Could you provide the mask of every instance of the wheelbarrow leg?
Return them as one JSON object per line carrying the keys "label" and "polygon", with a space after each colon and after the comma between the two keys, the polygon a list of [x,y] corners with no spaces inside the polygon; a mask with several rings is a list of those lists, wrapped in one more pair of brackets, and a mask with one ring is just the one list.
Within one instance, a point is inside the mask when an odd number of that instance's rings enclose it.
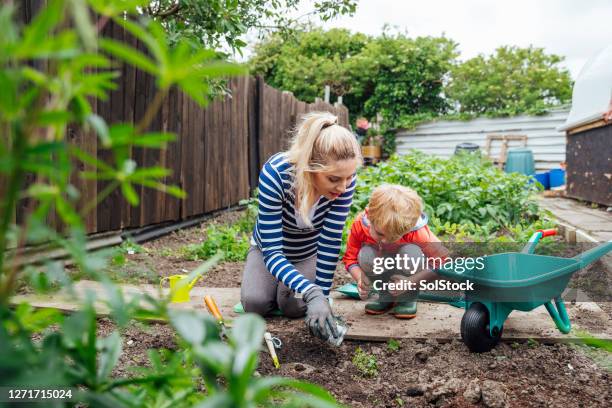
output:
{"label": "wheelbarrow leg", "polygon": [[544,304],[546,308],[556,325],[559,331],[565,334],[569,333],[571,329],[571,323],[568,315],[563,301],[560,296],[554,299],[555,305],[551,300]]}

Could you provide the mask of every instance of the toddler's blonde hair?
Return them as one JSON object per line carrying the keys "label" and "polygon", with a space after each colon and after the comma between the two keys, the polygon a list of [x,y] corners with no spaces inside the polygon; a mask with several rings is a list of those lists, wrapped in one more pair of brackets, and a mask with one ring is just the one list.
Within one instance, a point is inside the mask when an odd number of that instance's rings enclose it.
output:
{"label": "toddler's blonde hair", "polygon": [[384,184],[375,188],[370,197],[368,207],[368,219],[375,227],[383,233],[389,242],[395,242],[411,230],[416,224],[423,210],[423,202],[419,195],[413,190],[405,186],[388,184]]}
{"label": "toddler's blonde hair", "polygon": [[305,115],[297,127],[290,147],[287,153],[287,159],[295,166],[294,188],[298,201],[297,212],[306,225],[313,226],[308,217],[310,206],[309,198],[313,195],[315,190],[312,173],[330,171],[337,161],[356,159],[358,167],[362,164],[361,149],[354,135],[346,128],[337,124],[337,116],[327,112],[312,112]]}

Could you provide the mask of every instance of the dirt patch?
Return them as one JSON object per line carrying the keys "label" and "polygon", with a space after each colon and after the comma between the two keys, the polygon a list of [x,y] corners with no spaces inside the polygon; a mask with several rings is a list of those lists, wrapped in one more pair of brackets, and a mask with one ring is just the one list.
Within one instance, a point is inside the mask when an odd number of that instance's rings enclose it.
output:
{"label": "dirt patch", "polygon": [[[442,344],[432,341],[421,343],[411,340],[402,340],[398,351],[392,352],[385,343],[346,342],[339,349],[313,339],[306,334],[301,321],[288,321],[281,319],[270,319],[269,330],[276,334],[283,333],[284,346],[279,353],[282,366],[280,370],[275,370],[268,355],[262,355],[260,373],[268,375],[279,374],[308,380],[327,387],[341,402],[353,407],[448,406],[472,406],[476,403],[486,406],[567,406],[608,406],[612,393],[612,378],[609,372],[595,364],[574,346],[558,344],[553,345],[527,344],[501,344],[490,353],[473,354],[459,341]],[[352,361],[358,347],[375,358],[379,375],[370,378],[364,377]],[[298,364],[314,369],[302,369]]]}
{"label": "dirt patch", "polygon": [[[269,331],[283,340],[283,347],[278,353],[282,365],[280,370],[275,369],[268,354],[262,352],[258,371],[263,375],[281,375],[307,380],[325,387],[342,403],[352,407],[472,407],[608,407],[612,398],[612,354],[586,347],[561,344],[545,345],[534,342],[522,343],[503,343],[489,353],[472,354],[458,339],[442,344],[435,341],[420,342],[413,340],[399,340],[399,349],[392,351],[386,343],[347,341],[338,348],[310,337],[302,319],[269,318],[267,322]],[[158,283],[159,277],[192,270],[201,262],[182,259],[179,248],[204,241],[206,227],[212,220],[198,226],[177,232],[143,245],[144,252],[127,256],[123,277],[117,274],[117,280],[136,283]],[[116,375],[131,375],[130,366],[148,366],[147,348],[176,348],[174,331],[168,325],[136,323],[124,330],[124,352],[115,371]],[[221,287],[239,287],[242,277],[243,261],[217,265],[203,277],[198,285]],[[609,275],[599,275],[597,263],[577,274],[573,281],[576,287],[586,289],[596,286],[591,282],[610,282]],[[359,347],[370,360],[375,362],[377,375],[366,377],[352,361]],[[340,262],[334,281],[334,288],[352,280]],[[233,222],[241,216],[240,212],[224,213],[213,222]],[[108,334],[116,327],[108,319],[101,319],[99,329],[102,334]],[[569,251],[560,256],[574,256],[576,251]],[[589,320],[588,311],[578,319]],[[607,308],[601,306],[612,315],[612,307]]]}
{"label": "dirt patch", "polygon": [[[606,353],[588,357],[581,347],[561,344],[545,345],[536,343],[512,344],[502,343],[491,352],[482,354],[471,354],[462,343],[456,340],[442,344],[435,341],[420,342],[412,340],[401,340],[393,352],[387,343],[372,343],[347,341],[337,348],[311,337],[306,331],[302,319],[270,318],[267,329],[281,338],[284,344],[278,353],[282,368],[275,369],[268,354],[262,351],[258,371],[261,375],[280,375],[307,380],[325,387],[342,403],[352,407],[473,407],[607,407],[612,397],[612,373],[596,363],[597,359],[610,361],[610,354]],[[147,351],[151,348],[176,348],[174,331],[168,325],[136,323],[129,326],[124,332],[124,352],[115,371],[114,375],[132,375],[131,366],[145,366],[149,365]],[[367,378],[353,361],[358,347],[375,362],[377,374]],[[100,319],[99,334],[107,335],[116,328],[108,319]]]}

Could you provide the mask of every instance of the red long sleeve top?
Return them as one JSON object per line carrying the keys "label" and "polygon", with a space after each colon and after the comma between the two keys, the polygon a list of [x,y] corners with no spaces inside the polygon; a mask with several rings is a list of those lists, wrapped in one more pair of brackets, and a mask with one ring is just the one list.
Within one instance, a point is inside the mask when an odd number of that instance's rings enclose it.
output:
{"label": "red long sleeve top", "polygon": [[373,239],[370,233],[370,223],[367,217],[367,210],[358,215],[355,219],[351,227],[349,234],[346,251],[343,258],[343,262],[347,270],[358,264],[358,255],[362,246],[366,244],[382,247],[386,245],[395,246],[408,243],[416,244],[420,247],[424,255],[429,258],[438,257],[442,260],[448,258],[448,251],[427,225],[427,217],[423,214],[413,229],[404,235],[397,241],[392,244],[382,244]]}

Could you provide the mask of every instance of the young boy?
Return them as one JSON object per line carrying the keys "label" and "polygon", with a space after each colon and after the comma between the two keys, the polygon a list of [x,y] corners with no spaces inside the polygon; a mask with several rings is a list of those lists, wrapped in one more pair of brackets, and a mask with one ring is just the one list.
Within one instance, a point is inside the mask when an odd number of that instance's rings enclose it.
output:
{"label": "young boy", "polygon": [[[366,299],[372,286],[379,291],[378,300],[366,304],[365,312],[369,314],[382,314],[389,310],[396,318],[407,319],[415,317],[417,312],[416,301],[420,280],[435,280],[439,276],[428,269],[424,268],[426,257],[442,261],[448,256],[448,252],[427,226],[427,217],[423,212],[422,200],[415,191],[403,186],[385,184],[374,189],[365,211],[358,215],[352,224],[343,261],[347,270],[357,282],[361,299]],[[406,290],[406,281],[412,281],[414,290]],[[395,288],[388,283],[396,283]],[[414,260],[408,263],[407,258]],[[399,284],[404,280],[404,286]]]}

